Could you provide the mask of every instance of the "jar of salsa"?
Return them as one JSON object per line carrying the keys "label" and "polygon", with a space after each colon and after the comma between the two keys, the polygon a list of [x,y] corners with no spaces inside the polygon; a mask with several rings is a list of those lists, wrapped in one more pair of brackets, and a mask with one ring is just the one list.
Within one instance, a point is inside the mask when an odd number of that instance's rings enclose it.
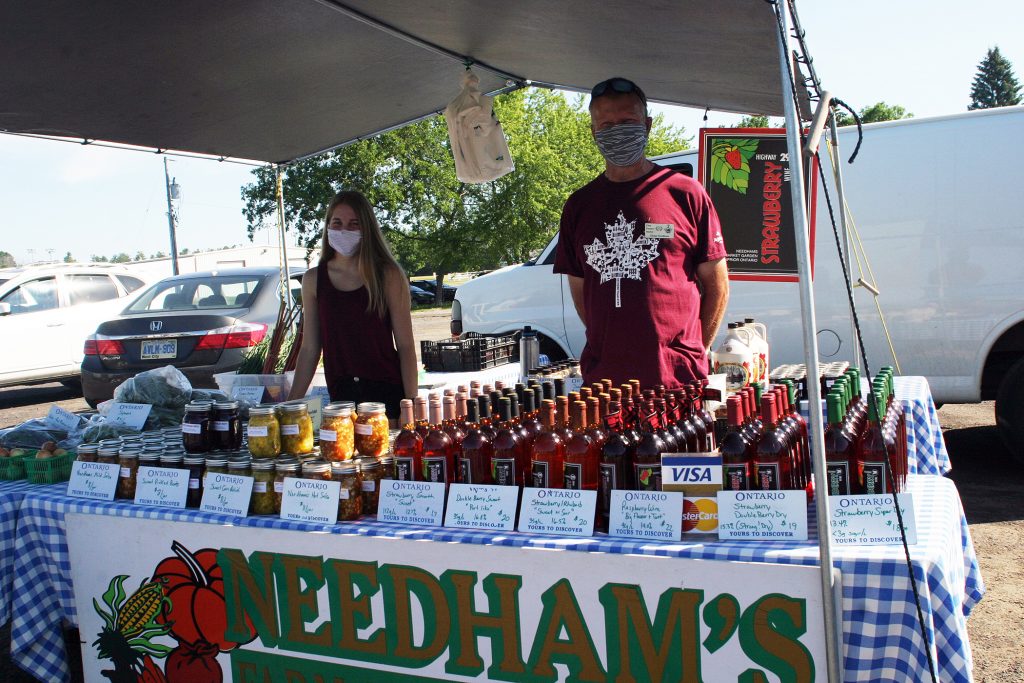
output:
{"label": "jar of salsa", "polygon": [[185,450],[190,453],[204,453],[210,450],[209,426],[211,415],[211,408],[209,404],[194,402],[186,405],[182,425],[182,440]]}
{"label": "jar of salsa", "polygon": [[108,447],[98,447],[95,461],[99,463],[108,464],[118,464],[119,450],[120,450],[119,446]]}
{"label": "jar of salsa", "polygon": [[308,413],[307,405],[303,402],[282,404],[282,413],[279,419],[281,432],[281,446],[283,453],[302,454],[312,452],[314,445],[314,439],[312,421]]}
{"label": "jar of salsa", "polygon": [[384,471],[379,459],[362,457],[355,460],[360,474],[362,498],[362,511],[366,514],[377,514],[380,489],[380,483]]}
{"label": "jar of salsa", "polygon": [[274,491],[275,469],[275,460],[270,458],[253,459],[251,466],[251,470],[253,478],[253,486],[250,501],[250,515],[270,515],[275,513],[275,496]]}
{"label": "jar of salsa", "polygon": [[242,439],[242,427],[239,412],[239,403],[235,401],[218,401],[213,404],[210,438],[210,443],[213,448],[228,450],[235,450],[240,447]]}
{"label": "jar of salsa", "polygon": [[274,489],[274,497],[275,503],[274,510],[274,514],[280,514],[284,487],[284,480],[287,478],[294,478],[298,477],[299,467],[298,459],[291,457],[279,458],[275,463]]}
{"label": "jar of salsa", "polygon": [[323,417],[319,434],[321,456],[327,461],[338,461],[351,459],[354,451],[354,424],[351,417],[352,410],[348,407],[335,404],[330,404],[323,409]]}
{"label": "jar of salsa", "polygon": [[83,462],[96,462],[98,450],[98,444],[80,444],[76,450],[76,460]]}
{"label": "jar of salsa", "polygon": [[360,455],[378,457],[387,451],[389,435],[389,422],[385,412],[385,404],[377,402],[366,402],[358,404],[356,422],[354,428],[354,445]]}
{"label": "jar of salsa", "polygon": [[139,450],[132,448],[123,448],[119,454],[118,461],[120,467],[120,471],[116,491],[116,498],[130,500],[134,500],[136,489],[139,464]]}
{"label": "jar of salsa", "polygon": [[256,406],[249,409],[249,420],[247,430],[248,449],[254,457],[263,458],[276,458],[281,452],[281,440],[280,427],[274,406]]}
{"label": "jar of salsa", "polygon": [[338,518],[339,521],[352,521],[357,519],[361,516],[363,508],[363,499],[359,471],[355,461],[344,461],[332,463],[334,478],[340,482]]}
{"label": "jar of salsa", "polygon": [[191,508],[200,508],[203,491],[202,482],[204,465],[206,460],[203,456],[195,454],[190,454],[183,457],[183,467],[189,471],[189,476],[188,489],[186,499],[186,507]]}
{"label": "jar of salsa", "polygon": [[301,478],[307,479],[332,480],[331,463],[323,460],[315,459],[302,462],[301,467]]}

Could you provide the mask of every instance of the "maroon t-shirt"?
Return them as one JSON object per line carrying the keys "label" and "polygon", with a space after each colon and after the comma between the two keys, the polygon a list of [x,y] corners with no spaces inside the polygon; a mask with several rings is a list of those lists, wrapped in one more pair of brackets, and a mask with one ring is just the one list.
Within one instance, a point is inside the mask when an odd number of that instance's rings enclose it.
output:
{"label": "maroon t-shirt", "polygon": [[586,383],[609,377],[616,386],[634,377],[646,388],[661,384],[673,389],[691,379],[707,376],[707,365],[699,320],[700,299],[695,270],[700,263],[726,257],[718,216],[706,192],[696,180],[670,169],[657,167],[645,176],[629,182],[611,182],[603,174],[571,195],[563,208],[554,271],[584,278],[584,309],[587,317],[586,342],[580,363]]}

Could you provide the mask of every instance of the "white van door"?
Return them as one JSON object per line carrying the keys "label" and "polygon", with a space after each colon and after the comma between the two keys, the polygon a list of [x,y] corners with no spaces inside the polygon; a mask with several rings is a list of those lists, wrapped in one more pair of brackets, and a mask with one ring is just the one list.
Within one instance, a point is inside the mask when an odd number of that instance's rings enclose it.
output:
{"label": "white van door", "polygon": [[56,369],[72,364],[65,340],[65,319],[66,311],[61,309],[56,275],[51,275],[26,281],[0,298],[0,302],[9,305],[9,312],[0,318],[0,336],[3,340],[4,353],[0,355],[0,381],[6,383],[19,380],[29,380],[52,373]]}

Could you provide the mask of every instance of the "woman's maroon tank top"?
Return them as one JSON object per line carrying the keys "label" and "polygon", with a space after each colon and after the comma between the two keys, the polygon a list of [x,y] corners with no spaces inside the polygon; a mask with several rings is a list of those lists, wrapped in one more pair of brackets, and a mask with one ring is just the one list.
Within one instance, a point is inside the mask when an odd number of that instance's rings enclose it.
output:
{"label": "woman's maroon tank top", "polygon": [[328,387],[332,387],[337,379],[356,377],[367,380],[402,384],[400,362],[395,346],[390,316],[386,312],[383,318],[372,312],[367,312],[369,293],[365,286],[352,291],[338,290],[330,281],[326,264],[320,264],[317,269],[317,301],[325,376]]}

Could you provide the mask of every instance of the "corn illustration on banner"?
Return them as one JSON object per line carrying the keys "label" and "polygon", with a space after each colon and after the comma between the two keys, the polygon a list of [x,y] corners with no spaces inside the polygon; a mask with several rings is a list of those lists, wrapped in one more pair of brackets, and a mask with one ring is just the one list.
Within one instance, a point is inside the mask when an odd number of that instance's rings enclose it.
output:
{"label": "corn illustration on banner", "polygon": [[69,513],[67,530],[86,681],[329,683],[335,681],[672,681],[805,682],[826,680],[818,568],[522,548],[246,528]]}

